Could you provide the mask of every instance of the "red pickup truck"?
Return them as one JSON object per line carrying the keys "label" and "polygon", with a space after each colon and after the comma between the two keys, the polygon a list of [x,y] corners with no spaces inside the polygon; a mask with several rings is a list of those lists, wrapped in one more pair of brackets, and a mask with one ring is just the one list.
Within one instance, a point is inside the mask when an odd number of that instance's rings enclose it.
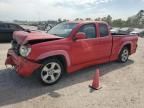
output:
{"label": "red pickup truck", "polygon": [[44,83],[48,85],[54,84],[60,79],[64,72],[70,73],[78,70],[92,65],[99,64],[111,61],[119,60],[120,62],[124,63],[128,60],[128,56],[136,52],[138,37],[139,36],[133,35],[111,34],[109,28],[108,24],[104,22],[88,22],[82,21],[84,22],[67,22],[61,23],[57,25],[48,31],[48,33],[32,32],[28,32],[20,31],[14,32],[13,37],[12,48],[8,49],[7,58],[5,64],[14,66],[16,68],[16,72],[20,75],[25,77],[29,76],[37,71],[39,74],[40,80]]}

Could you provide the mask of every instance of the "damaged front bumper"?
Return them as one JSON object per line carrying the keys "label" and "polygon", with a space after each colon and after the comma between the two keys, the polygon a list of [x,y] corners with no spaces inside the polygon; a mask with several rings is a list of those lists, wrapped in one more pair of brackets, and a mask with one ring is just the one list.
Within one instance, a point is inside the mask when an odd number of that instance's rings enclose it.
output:
{"label": "damaged front bumper", "polygon": [[5,62],[5,65],[10,65],[15,67],[16,71],[20,76],[27,77],[29,76],[41,66],[41,64],[36,63],[20,56],[19,57],[16,53],[15,55],[15,52],[11,49],[8,50],[7,58]]}

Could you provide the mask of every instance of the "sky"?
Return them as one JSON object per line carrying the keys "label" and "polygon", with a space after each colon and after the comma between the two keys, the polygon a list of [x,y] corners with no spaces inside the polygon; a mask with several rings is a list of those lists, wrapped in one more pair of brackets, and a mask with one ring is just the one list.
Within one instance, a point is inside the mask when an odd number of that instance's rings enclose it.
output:
{"label": "sky", "polygon": [[126,19],[130,16],[135,15],[139,10],[144,9],[144,0],[0,0],[0,20],[3,21],[22,20],[29,20],[33,21],[42,20],[56,20],[59,18],[72,20],[76,18],[85,18],[89,17],[93,19],[97,18],[98,17],[103,17],[108,15],[109,14],[115,19],[119,18]]}

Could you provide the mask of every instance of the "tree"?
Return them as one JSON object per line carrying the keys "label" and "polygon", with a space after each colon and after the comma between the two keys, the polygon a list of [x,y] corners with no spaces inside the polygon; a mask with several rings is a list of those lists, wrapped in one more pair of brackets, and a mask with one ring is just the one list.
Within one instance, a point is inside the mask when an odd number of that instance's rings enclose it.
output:
{"label": "tree", "polygon": [[80,21],[83,21],[82,17],[81,19],[80,17]]}
{"label": "tree", "polygon": [[86,18],[87,21],[93,20],[90,18]]}
{"label": "tree", "polygon": [[112,26],[117,27],[123,27],[123,23],[122,19],[115,19],[117,20],[113,20],[113,22]]}
{"label": "tree", "polygon": [[58,20],[58,23],[61,23],[62,21],[62,19],[60,17]]}
{"label": "tree", "polygon": [[101,21],[101,18],[99,17],[94,19],[96,20],[94,21]]}
{"label": "tree", "polygon": [[109,14],[106,19],[106,22],[111,25],[112,23],[112,18]]}
{"label": "tree", "polygon": [[144,10],[140,10],[136,15],[132,16],[127,19],[127,25],[133,27],[143,27],[144,23],[143,25],[144,15]]}
{"label": "tree", "polygon": [[75,21],[79,21],[81,19],[77,18],[76,17]]}
{"label": "tree", "polygon": [[63,19],[63,22],[69,21],[67,19]]}
{"label": "tree", "polygon": [[131,19],[129,18],[126,20],[126,24],[124,24],[130,27],[132,26]]}
{"label": "tree", "polygon": [[102,19],[101,17],[101,20],[107,22],[107,17],[103,17]]}

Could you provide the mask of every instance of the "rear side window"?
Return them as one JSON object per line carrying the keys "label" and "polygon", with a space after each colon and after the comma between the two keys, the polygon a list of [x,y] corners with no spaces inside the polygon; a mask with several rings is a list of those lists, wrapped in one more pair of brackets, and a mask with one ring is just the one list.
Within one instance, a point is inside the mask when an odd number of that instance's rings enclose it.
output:
{"label": "rear side window", "polygon": [[80,32],[86,33],[84,34],[88,37],[86,38],[96,38],[96,29],[95,24],[87,24],[83,26],[82,26],[79,31]]}
{"label": "rear side window", "polygon": [[99,27],[100,37],[104,37],[109,35],[109,33],[108,28],[106,24],[99,24]]}

